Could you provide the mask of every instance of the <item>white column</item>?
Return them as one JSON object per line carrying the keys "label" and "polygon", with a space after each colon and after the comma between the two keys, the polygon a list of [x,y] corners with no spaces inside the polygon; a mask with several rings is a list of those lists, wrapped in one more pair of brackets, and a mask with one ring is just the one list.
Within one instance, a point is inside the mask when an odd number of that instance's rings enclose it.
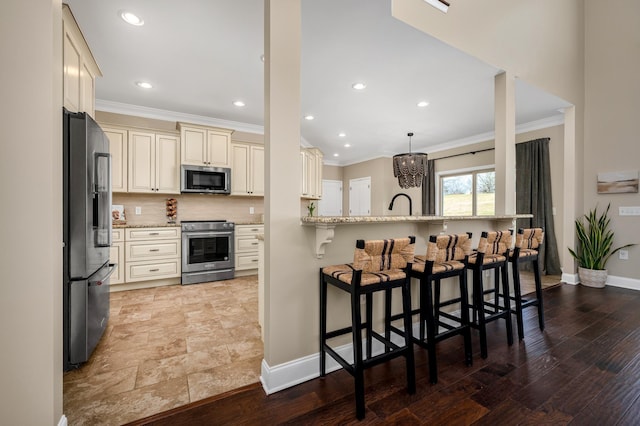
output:
{"label": "white column", "polygon": [[515,151],[515,78],[508,72],[504,72],[495,76],[495,161],[496,183],[496,197],[495,201],[496,215],[516,213]]}
{"label": "white column", "polygon": [[577,284],[576,268],[575,261],[566,248],[567,247],[575,248],[575,229],[574,218],[577,216],[576,211],[576,198],[582,198],[576,196],[577,192],[576,181],[576,121],[575,106],[565,108],[564,115],[564,151],[563,156],[564,160],[563,175],[564,188],[563,193],[563,202],[564,210],[562,213],[562,219],[563,239],[565,247],[558,247],[559,251],[563,274],[561,279],[565,282],[573,284]]}

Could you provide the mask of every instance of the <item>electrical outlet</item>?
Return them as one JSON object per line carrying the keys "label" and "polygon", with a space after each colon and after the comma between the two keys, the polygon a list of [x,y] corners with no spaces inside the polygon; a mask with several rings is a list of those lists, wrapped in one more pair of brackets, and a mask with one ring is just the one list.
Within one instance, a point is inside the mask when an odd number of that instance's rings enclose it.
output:
{"label": "electrical outlet", "polygon": [[255,210],[254,211],[254,207],[249,207],[249,212],[250,214],[254,214]]}
{"label": "electrical outlet", "polygon": [[629,259],[628,250],[620,250],[619,253],[619,259],[622,260],[627,260]]}
{"label": "electrical outlet", "polygon": [[141,208],[140,206],[136,206],[135,209],[135,214],[137,215],[141,215]]}

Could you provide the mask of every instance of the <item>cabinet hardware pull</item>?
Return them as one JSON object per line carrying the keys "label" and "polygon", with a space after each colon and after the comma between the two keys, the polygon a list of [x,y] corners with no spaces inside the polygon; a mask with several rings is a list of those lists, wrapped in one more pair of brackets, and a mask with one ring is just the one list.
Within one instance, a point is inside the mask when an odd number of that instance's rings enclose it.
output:
{"label": "cabinet hardware pull", "polygon": [[250,230],[256,232],[260,230],[255,228]]}
{"label": "cabinet hardware pull", "polygon": [[156,268],[157,269],[150,269],[149,272],[157,272],[160,270]]}
{"label": "cabinet hardware pull", "polygon": [[251,244],[254,245],[254,246],[259,244],[256,242],[255,242]]}
{"label": "cabinet hardware pull", "polygon": [[151,232],[153,233],[149,233],[149,235],[159,235],[159,232]]}
{"label": "cabinet hardware pull", "polygon": [[160,250],[156,248],[157,249],[151,249],[148,251],[153,252],[157,252]]}
{"label": "cabinet hardware pull", "polygon": [[258,262],[258,259],[252,259],[252,262]]}

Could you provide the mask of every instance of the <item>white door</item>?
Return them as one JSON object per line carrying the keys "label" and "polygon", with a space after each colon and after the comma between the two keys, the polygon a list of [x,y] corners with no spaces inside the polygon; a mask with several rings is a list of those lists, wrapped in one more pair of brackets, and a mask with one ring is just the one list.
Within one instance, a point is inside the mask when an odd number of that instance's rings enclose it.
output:
{"label": "white door", "polygon": [[322,191],[323,197],[318,202],[318,216],[342,216],[342,181],[332,180],[322,180]]}
{"label": "white door", "polygon": [[371,178],[369,177],[361,178],[349,180],[349,216],[366,216],[370,215],[371,194],[370,190],[371,184]]}

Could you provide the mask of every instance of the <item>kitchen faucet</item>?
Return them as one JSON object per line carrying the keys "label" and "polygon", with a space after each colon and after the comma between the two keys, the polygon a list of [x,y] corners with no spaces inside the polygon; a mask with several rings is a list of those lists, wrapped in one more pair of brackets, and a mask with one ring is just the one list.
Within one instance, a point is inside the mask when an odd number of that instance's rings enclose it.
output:
{"label": "kitchen faucet", "polygon": [[388,209],[391,210],[393,209],[394,202],[397,197],[402,196],[406,197],[409,201],[409,216],[412,216],[412,200],[410,196],[405,193],[397,193],[392,199]]}

